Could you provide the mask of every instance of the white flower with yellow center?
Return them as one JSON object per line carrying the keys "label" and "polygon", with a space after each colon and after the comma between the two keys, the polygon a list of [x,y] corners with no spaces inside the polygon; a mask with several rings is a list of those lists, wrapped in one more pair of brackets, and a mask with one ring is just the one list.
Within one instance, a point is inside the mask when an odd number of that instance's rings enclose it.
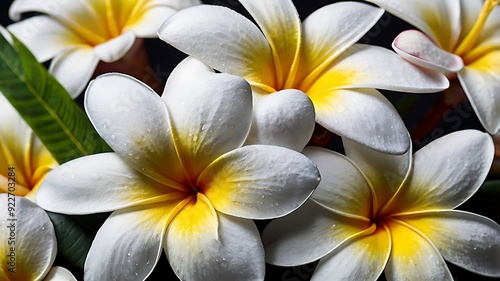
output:
{"label": "white flower with yellow center", "polygon": [[23,20],[7,27],[13,33],[25,44],[41,63],[51,59],[50,71],[69,92],[74,97],[78,96],[84,89],[91,77],[99,61],[112,62],[119,60],[129,51],[137,38],[152,38],[157,37],[156,32],[163,21],[179,9],[199,4],[199,0],[55,0],[51,1],[15,0],[9,10],[10,17],[14,20],[20,20],[23,13],[34,12],[41,14]]}
{"label": "white flower with yellow center", "polygon": [[[35,200],[35,195],[39,186],[49,171],[58,165],[57,162],[7,99],[0,92],[0,193],[5,193],[9,192],[17,196],[24,196],[33,201]],[[9,168],[15,170],[15,186],[9,185]]]}
{"label": "white flower with yellow center", "polygon": [[322,181],[308,202],[289,216],[274,221],[264,230],[263,237],[266,253],[266,262],[277,265],[286,266],[303,264],[321,259],[311,280],[376,280],[385,268],[386,280],[453,280],[444,260],[484,276],[500,277],[500,226],[490,219],[471,213],[454,209],[473,195],[484,181],[492,162],[494,149],[490,135],[474,130],[467,130],[450,134],[434,141],[411,156],[410,152],[400,156],[385,155],[345,140],[346,157],[335,152],[315,147],[307,147],[303,153],[316,162],[322,176]]}
{"label": "white flower with yellow center", "polygon": [[376,4],[413,25],[421,31],[411,30],[402,32],[393,42],[393,48],[404,58],[420,66],[441,71],[453,78],[457,76],[481,123],[490,134],[497,134],[500,128],[500,9],[498,0],[452,0],[446,1],[424,0],[366,0]]}
{"label": "white flower with yellow center", "polygon": [[112,74],[101,76],[91,83],[86,93],[85,107],[97,131],[115,152],[88,156],[68,162],[51,172],[40,188],[37,198],[40,205],[48,210],[68,214],[83,214],[114,211],[99,230],[86,259],[85,268],[85,280],[144,280],[155,267],[163,247],[175,273],[181,280],[263,280],[265,271],[264,254],[258,230],[251,219],[269,219],[285,215],[297,208],[308,198],[319,181],[319,174],[313,162],[298,152],[277,146],[255,145],[241,147],[250,128],[252,116],[252,99],[249,85],[242,78],[227,74],[216,74],[204,64],[189,57],[172,72],[161,98],[145,85],[124,75]]}
{"label": "white flower with yellow center", "polygon": [[28,199],[10,194],[0,193],[0,204],[2,207],[0,211],[0,280],[5,281],[37,281],[41,280],[48,281],[65,281],[76,280],[72,274],[64,268],[60,267],[51,267],[56,257],[57,251],[57,244],[55,232],[52,223],[44,210]]}
{"label": "white flower with yellow center", "polygon": [[[404,125],[395,109],[375,88],[414,92],[436,92],[448,87],[448,82],[442,74],[421,71],[388,50],[379,47],[355,44],[377,21],[385,11],[365,4],[352,2],[344,2],[328,5],[314,12],[302,23],[291,0],[239,0],[257,22],[258,27],[242,15],[223,7],[203,5],[182,10],[172,16],[163,24],[158,33],[160,38],[175,47],[203,61],[217,70],[241,76],[251,84],[254,96],[255,119],[248,143],[287,143],[278,138],[301,139],[302,145],[288,146],[303,148],[311,135],[314,123],[310,118],[311,100],[314,107],[316,121],[328,130],[377,150],[398,154],[406,152],[409,147],[409,139]],[[305,93],[310,100],[302,96],[285,95],[280,91],[286,89],[297,89]]]}

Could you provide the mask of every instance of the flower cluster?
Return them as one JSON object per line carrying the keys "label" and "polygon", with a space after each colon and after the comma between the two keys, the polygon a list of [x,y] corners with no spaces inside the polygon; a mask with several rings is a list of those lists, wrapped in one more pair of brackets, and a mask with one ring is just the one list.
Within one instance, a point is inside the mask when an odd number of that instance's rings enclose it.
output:
{"label": "flower cluster", "polygon": [[[496,151],[491,135],[500,131],[500,9],[498,0],[393,0],[341,1],[323,6],[302,20],[292,0],[238,0],[251,18],[223,6],[204,4],[197,0],[55,0],[47,1],[13,0],[8,13],[15,22],[0,31],[0,191],[0,222],[0,280],[153,280],[162,263],[167,263],[179,280],[267,280],[266,263],[277,266],[297,266],[319,261],[310,280],[377,280],[383,273],[387,280],[454,280],[446,261],[481,276],[500,277],[500,225],[492,219],[457,208],[479,190],[488,177]],[[379,90],[410,94],[434,93],[446,90],[458,80],[483,128],[455,131],[415,151],[411,136],[397,108]],[[156,38],[188,55],[170,73],[161,94],[142,72],[149,56],[162,56],[145,48],[145,38]],[[392,41],[393,50],[357,42],[388,12],[404,20],[420,30],[404,30]],[[321,127],[338,136],[343,146],[314,147],[315,128]],[[102,222],[95,223],[90,215],[104,213]],[[72,100],[83,93],[83,104]],[[48,70],[39,64],[51,60]],[[68,265],[71,272],[58,264]]]}

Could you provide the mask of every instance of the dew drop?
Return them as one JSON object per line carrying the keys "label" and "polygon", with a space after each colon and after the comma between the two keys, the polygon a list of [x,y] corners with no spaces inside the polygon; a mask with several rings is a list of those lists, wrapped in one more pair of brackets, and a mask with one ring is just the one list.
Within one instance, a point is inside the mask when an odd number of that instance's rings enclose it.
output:
{"label": "dew drop", "polygon": [[115,139],[115,135],[111,135],[111,139]]}

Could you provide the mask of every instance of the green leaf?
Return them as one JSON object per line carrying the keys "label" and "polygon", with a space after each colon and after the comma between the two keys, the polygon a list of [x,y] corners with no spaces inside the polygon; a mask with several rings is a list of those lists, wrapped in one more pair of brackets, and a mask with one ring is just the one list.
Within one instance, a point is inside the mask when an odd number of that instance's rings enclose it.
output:
{"label": "green leaf", "polygon": [[13,37],[13,46],[2,36],[0,36],[0,90],[21,115],[60,164],[79,157],[111,150],[95,130],[84,111],[74,101],[67,92],[53,76],[49,74],[45,67],[38,62],[30,52],[20,41]]}
{"label": "green leaf", "polygon": [[496,195],[500,195],[500,180],[487,180],[489,181],[485,181],[479,190],[479,192],[496,193]]}

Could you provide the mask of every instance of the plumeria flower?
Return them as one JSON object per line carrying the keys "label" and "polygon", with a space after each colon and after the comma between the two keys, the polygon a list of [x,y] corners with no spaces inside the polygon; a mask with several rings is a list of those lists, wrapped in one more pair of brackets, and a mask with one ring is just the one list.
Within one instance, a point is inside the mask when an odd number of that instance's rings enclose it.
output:
{"label": "plumeria flower", "polygon": [[55,232],[52,224],[46,212],[34,203],[25,198],[5,193],[0,193],[1,208],[0,213],[1,228],[0,235],[0,252],[2,253],[0,257],[0,280],[6,281],[25,280],[64,281],[77,280],[67,269],[60,267],[51,267],[56,257],[57,249],[57,244]]}
{"label": "plumeria flower", "polygon": [[132,47],[137,38],[153,38],[157,36],[156,31],[163,21],[176,11],[183,8],[198,4],[199,0],[59,0],[49,1],[15,0],[9,10],[10,18],[16,21],[20,20],[23,13],[30,12],[42,13],[8,26],[9,31],[15,34],[33,53],[41,63],[51,59],[50,71],[69,92],[74,97],[78,96],[86,86],[100,60],[107,63],[116,61],[123,57]]}
{"label": "plumeria flower", "polygon": [[[35,134],[5,97],[4,95],[0,93],[0,193],[5,193],[9,192],[17,196],[25,196],[34,202],[36,192],[39,186],[49,171],[59,165],[57,162]],[[15,188],[9,188],[9,168],[15,169]]]}
{"label": "plumeria flower", "polygon": [[282,219],[275,220],[264,230],[263,237],[266,253],[266,261],[272,264],[284,266],[304,264],[321,259],[311,280],[376,280],[385,268],[386,280],[453,280],[444,260],[479,274],[492,277],[500,277],[500,225],[482,216],[455,209],[474,194],[483,182],[492,162],[494,150],[490,135],[474,130],[466,130],[453,133],[436,140],[418,151],[411,157],[410,153],[398,156],[386,155],[366,148],[345,139],[346,157],[333,151],[315,147],[306,147],[304,153],[317,163],[323,179],[311,199],[295,212]]}
{"label": "plumeria flower", "polygon": [[159,37],[180,50],[203,61],[215,69],[244,77],[251,84],[254,97],[255,117],[249,143],[275,143],[278,136],[290,139],[304,139],[301,145],[288,146],[304,148],[314,128],[309,119],[302,116],[311,116],[309,101],[300,96],[284,95],[281,91],[285,89],[296,89],[304,92],[314,105],[316,122],[335,133],[375,149],[390,153],[401,154],[408,150],[410,141],[404,125],[394,107],[374,88],[414,92],[433,92],[445,89],[449,84],[444,75],[433,72],[424,72],[400,58],[393,52],[379,47],[355,44],[379,19],[384,11],[366,4],[353,2],[344,2],[328,5],[316,11],[301,23],[299,16],[291,0],[240,0],[259,26],[232,10],[223,7],[204,5],[188,8],[173,15],[159,28]]}
{"label": "plumeria flower", "polygon": [[497,134],[500,129],[500,98],[498,94],[500,90],[500,9],[498,0],[455,0],[445,1],[423,0],[408,0],[404,1],[392,0],[366,0],[380,6],[413,25],[420,30],[410,30],[402,32],[393,42],[393,48],[404,58],[420,66],[441,71],[453,79],[457,76],[482,124],[490,134]]}
{"label": "plumeria flower", "polygon": [[300,153],[279,146],[253,145],[241,147],[250,128],[252,116],[252,99],[248,83],[242,78],[227,74],[216,74],[206,65],[189,57],[173,70],[161,98],[148,87],[130,77],[120,74],[110,74],[99,77],[91,83],[86,93],[85,107],[95,128],[115,152],[87,156],[66,163],[50,173],[40,188],[37,199],[40,205],[48,210],[68,214],[83,214],[114,211],[99,230],[85,261],[85,280],[143,280],[150,274],[157,262],[163,247],[175,273],[181,280],[263,280],[265,267],[263,248],[258,230],[251,219],[268,219],[286,215],[300,206],[310,195],[319,182],[319,174],[313,162]]}

